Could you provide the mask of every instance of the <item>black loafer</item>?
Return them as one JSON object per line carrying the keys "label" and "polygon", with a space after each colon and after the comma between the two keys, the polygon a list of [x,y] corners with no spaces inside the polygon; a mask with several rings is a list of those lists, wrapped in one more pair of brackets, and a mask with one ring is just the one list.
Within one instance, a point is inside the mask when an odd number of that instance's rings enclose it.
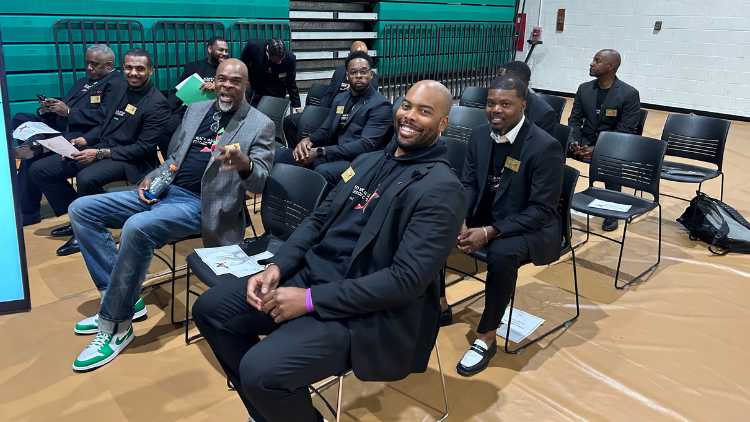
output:
{"label": "black loafer", "polygon": [[[474,375],[484,370],[496,353],[497,349],[497,344],[495,340],[488,348],[484,348],[484,342],[480,340],[475,340],[475,341],[458,364],[457,364],[456,369],[458,374],[467,377]],[[480,360],[472,365],[466,366],[462,363],[468,354],[477,354],[480,356]]]}
{"label": "black loafer", "polygon": [[64,237],[73,236],[73,230],[71,225],[67,223],[67,225],[55,228],[49,233],[53,237]]}
{"label": "black loafer", "polygon": [[449,306],[446,310],[442,310],[440,314],[439,320],[440,324],[441,327],[451,325],[453,322],[453,317],[452,308]]}
{"label": "black loafer", "polygon": [[75,237],[71,237],[68,241],[59,248],[58,248],[56,252],[58,256],[65,256],[73,254],[80,252],[79,243]]}
{"label": "black loafer", "polygon": [[619,223],[617,219],[613,218],[605,218],[602,224],[602,230],[605,231],[609,232],[617,230]]}

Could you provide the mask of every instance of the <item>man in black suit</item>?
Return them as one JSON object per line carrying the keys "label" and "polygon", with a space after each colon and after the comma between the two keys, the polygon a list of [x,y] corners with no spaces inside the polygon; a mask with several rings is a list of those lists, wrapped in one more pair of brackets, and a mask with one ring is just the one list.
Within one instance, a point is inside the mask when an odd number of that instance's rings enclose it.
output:
{"label": "man in black suit", "polygon": [[352,52],[346,61],[350,89],[337,95],[326,119],[319,129],[300,141],[294,149],[277,149],[275,162],[292,163],[312,168],[323,175],[331,185],[335,185],[339,176],[358,155],[383,148],[388,141],[387,135],[393,123],[392,107],[388,100],[369,84],[373,74],[372,67],[372,58],[365,52]]}
{"label": "man in black suit", "polygon": [[[170,116],[167,100],[151,82],[153,68],[149,54],[144,49],[132,49],[124,55],[123,68],[127,83],[116,92],[111,93],[117,100],[107,116],[97,136],[77,143],[81,151],[75,154],[72,159],[62,159],[56,155],[47,157],[34,162],[29,171],[31,178],[44,194],[56,215],[66,214],[70,203],[80,196],[102,193],[104,185],[116,181],[126,181],[130,184],[137,184],[145,174],[157,165],[156,147],[166,134],[165,129]],[[79,252],[78,243],[73,236],[56,252],[61,256]],[[56,231],[55,236],[72,236],[72,228],[68,224]],[[77,192],[67,181],[72,177],[76,177]]]}
{"label": "man in black suit", "polygon": [[[554,137],[554,132],[559,120],[557,115],[554,110],[540,95],[536,93],[529,87],[526,99],[527,104],[525,110],[525,114],[531,121]],[[514,61],[504,64],[501,68],[521,79],[528,87],[530,82],[531,72],[530,68],[523,61]]]}
{"label": "man in black suit", "polygon": [[457,365],[457,372],[467,377],[484,370],[497,349],[496,332],[515,286],[518,268],[529,261],[537,265],[547,264],[559,258],[561,238],[559,217],[556,211],[561,192],[564,158],[560,143],[524,116],[525,100],[527,87],[523,80],[513,75],[505,75],[496,79],[489,89],[486,109],[489,123],[474,130],[468,148],[462,177],[462,181],[466,194],[467,216],[466,223],[458,238],[458,248],[466,254],[482,249],[487,251],[488,272],[486,282],[485,308],[477,328],[476,339]]}
{"label": "man in black suit", "polygon": [[299,92],[296,82],[296,56],[285,48],[284,41],[273,38],[261,43],[251,41],[247,43],[241,54],[241,59],[246,65],[250,72],[250,87],[252,94],[250,99],[251,105],[256,106],[263,96],[271,96],[283,98],[288,94],[291,105],[295,112],[299,112],[301,107]]}
{"label": "man in black suit", "polygon": [[[597,79],[581,84],[578,88],[568,123],[571,130],[569,145],[571,154],[574,158],[583,161],[589,162],[600,132],[611,131],[637,134],[640,117],[640,100],[638,90],[617,78],[616,74],[621,62],[620,54],[616,50],[606,49],[596,53],[590,66],[589,74]],[[605,219],[602,226],[602,230],[609,231],[617,230],[618,225],[618,219]],[[605,188],[619,191],[621,186],[608,184]]]}
{"label": "man in black suit", "polygon": [[445,157],[448,149],[437,139],[446,126],[452,97],[446,87],[435,81],[420,81],[409,90],[396,116],[397,134],[385,150],[358,156],[325,201],[306,219],[278,251],[273,263],[246,283],[222,283],[200,296],[193,309],[195,321],[255,421],[323,421],[312,405],[307,385],[351,368],[360,380],[386,381],[402,379],[412,372],[424,372],[437,336],[439,311],[438,294],[441,268],[458,235],[465,208],[463,192]]}
{"label": "man in black suit", "polygon": [[[113,92],[118,92],[126,83],[121,73],[114,71],[114,54],[108,46],[97,44],[86,48],[86,77],[77,81],[65,97],[61,99],[47,97],[40,101],[40,106],[35,114],[18,113],[14,116],[11,127],[14,129],[23,123],[31,121],[42,122],[61,132],[64,137],[77,145],[84,145],[87,139],[95,139],[99,134],[108,112],[113,109],[118,98]],[[18,185],[21,198],[23,225],[35,224],[41,220],[40,207],[42,192],[29,175],[29,169],[34,162],[53,153],[31,155],[28,144],[18,148],[28,153],[16,155],[23,158],[18,173]]]}
{"label": "man in black suit", "polygon": [[[343,64],[336,67],[324,94],[321,99],[320,106],[330,108],[336,95],[349,90],[349,83],[347,78],[346,65]],[[298,144],[299,138],[297,126],[302,113],[293,113],[283,119],[283,127],[288,146],[293,148]],[[363,41],[354,41],[350,48],[350,53],[357,51],[368,53],[368,49],[366,45]],[[378,86],[378,77],[374,70],[370,84],[377,92]]]}

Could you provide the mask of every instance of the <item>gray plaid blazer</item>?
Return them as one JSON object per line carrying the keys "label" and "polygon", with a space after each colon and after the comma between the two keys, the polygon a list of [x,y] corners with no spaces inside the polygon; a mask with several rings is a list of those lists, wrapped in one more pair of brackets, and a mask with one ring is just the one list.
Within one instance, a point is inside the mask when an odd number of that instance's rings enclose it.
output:
{"label": "gray plaid blazer", "polygon": [[[275,127],[273,122],[262,113],[252,107],[244,100],[227,125],[217,146],[239,143],[243,152],[249,157],[253,164],[250,176],[243,180],[236,171],[220,171],[221,162],[214,159],[219,155],[219,147],[213,153],[202,177],[201,192],[202,207],[201,211],[202,237],[204,245],[208,247],[236,244],[243,240],[246,225],[244,209],[246,191],[261,193],[273,164]],[[202,101],[190,105],[187,109],[180,125],[172,136],[168,149],[168,157],[163,164],[146,176],[152,178],[170,164],[174,163],[179,167],[186,156],[196,132],[205,115],[213,105],[215,101]]]}

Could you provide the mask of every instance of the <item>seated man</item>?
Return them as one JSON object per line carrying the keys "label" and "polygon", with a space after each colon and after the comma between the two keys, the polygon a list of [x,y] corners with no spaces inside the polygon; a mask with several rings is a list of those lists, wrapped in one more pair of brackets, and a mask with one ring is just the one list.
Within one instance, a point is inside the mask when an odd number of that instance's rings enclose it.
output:
{"label": "seated man", "polygon": [[397,114],[397,134],[384,152],[374,152],[358,157],[326,200],[301,224],[274,257],[274,263],[251,279],[217,285],[201,296],[192,309],[195,320],[254,421],[323,421],[312,405],[307,385],[351,368],[360,380],[400,380],[410,373],[425,371],[437,335],[439,310],[438,286],[442,265],[451,250],[463,218],[464,200],[462,189],[445,158],[447,148],[436,140],[446,125],[452,97],[447,89],[436,81],[420,81],[411,88]]}
{"label": "seated man", "polygon": [[[177,82],[181,82],[194,74],[198,74],[206,82],[199,88],[204,92],[208,91],[213,92],[215,91],[214,77],[219,64],[224,60],[229,57],[229,49],[225,38],[214,36],[206,43],[207,57],[204,59],[185,64],[184,70]],[[181,122],[187,107],[175,94],[177,89],[173,89],[168,98],[172,112],[169,125],[168,133],[172,135]],[[166,155],[167,145],[166,144],[161,152]]]}
{"label": "seated man", "polygon": [[259,44],[250,40],[246,45],[241,54],[241,59],[246,65],[250,72],[250,88],[252,88],[251,103],[255,107],[263,96],[271,96],[285,98],[288,93],[291,106],[295,112],[299,112],[301,107],[299,92],[296,82],[296,56],[292,53],[287,51],[283,41],[274,38]]}
{"label": "seated man", "polygon": [[[272,165],[274,124],[246,102],[244,95],[248,82],[247,70],[243,63],[235,59],[228,59],[220,64],[216,74],[217,100],[191,104],[170,143],[168,159],[159,167],[144,177],[137,190],[110,193],[79,198],[70,207],[71,224],[81,246],[81,251],[90,274],[102,297],[99,313],[76,323],[75,333],[97,335],[73,362],[73,371],[85,371],[97,368],[111,361],[133,340],[132,318],[145,316],[145,305],[139,294],[155,248],[192,235],[202,234],[204,245],[211,246],[235,244],[243,241],[245,224],[245,191],[261,192]],[[173,179],[163,194],[152,200],[151,183],[164,183],[164,174],[171,174]],[[122,228],[119,250],[108,229]]]}
{"label": "seated man", "polygon": [[457,365],[457,372],[464,376],[470,376],[483,370],[496,352],[496,332],[515,286],[518,268],[528,260],[539,266],[558,260],[562,238],[557,207],[561,192],[564,158],[559,142],[524,116],[526,88],[524,81],[512,74],[496,78],[489,90],[486,108],[489,124],[475,130],[469,143],[462,181],[466,192],[467,218],[464,228],[458,236],[458,248],[467,254],[486,247],[488,254],[485,305],[476,333],[476,340]]}
{"label": "seated man", "polygon": [[[145,50],[136,48],[128,51],[123,59],[123,68],[127,82],[119,91],[111,93],[116,99],[103,125],[96,135],[90,139],[81,137],[72,140],[82,150],[69,159],[62,160],[57,155],[44,158],[34,163],[29,170],[31,179],[43,193],[56,215],[62,215],[68,212],[68,207],[77,197],[104,192],[104,184],[122,180],[134,185],[157,164],[156,147],[165,135],[165,128],[169,118],[169,107],[165,98],[151,82],[152,71],[151,58]],[[56,251],[61,256],[79,252],[78,243],[74,235]],[[54,236],[72,236],[73,230],[67,225],[55,231]],[[68,179],[75,176],[77,191],[68,183]]]}
{"label": "seated man", "polygon": [[[639,92],[633,87],[618,79],[616,74],[621,62],[620,54],[616,50],[606,49],[597,52],[590,66],[589,74],[597,79],[581,84],[578,88],[568,122],[571,131],[569,143],[570,152],[573,157],[582,161],[589,162],[600,132],[611,131],[636,134],[640,118],[640,103]],[[608,218],[603,220],[602,229],[606,231],[615,231],[618,226],[618,219]],[[607,184],[605,188],[618,191],[622,188],[617,185]]]}
{"label": "seated man", "polygon": [[[346,66],[343,64],[336,67],[320,103],[321,107],[330,108],[336,95],[349,90],[349,83],[346,73]],[[297,126],[302,113],[293,113],[283,119],[283,128],[287,143],[291,149],[297,145],[299,136]],[[361,41],[355,41],[351,44],[350,53],[357,51],[368,53],[368,49],[365,43]],[[378,87],[378,78],[377,73],[373,72],[373,76],[369,84],[377,91]]]}
{"label": "seated man", "polygon": [[[72,141],[77,145],[83,145],[84,139],[96,139],[107,115],[116,105],[118,98],[115,93],[121,92],[126,83],[121,73],[114,71],[114,53],[107,45],[94,44],[86,49],[86,77],[77,81],[68,93],[62,100],[46,97],[40,98],[40,106],[35,114],[18,113],[13,117],[12,130],[23,123],[30,121],[42,122],[62,133],[65,138]],[[42,192],[33,182],[29,176],[29,169],[36,160],[53,153],[30,155],[17,154],[17,158],[24,158],[19,169],[17,182],[19,187],[23,224],[28,225],[37,223],[41,220],[40,207]]]}
{"label": "seated man", "polygon": [[393,120],[391,104],[369,84],[372,77],[372,58],[365,52],[353,52],[347,57],[346,64],[350,85],[348,90],[337,95],[333,102],[330,112],[320,128],[307,137],[302,139],[294,149],[277,149],[276,162],[293,163],[314,169],[325,177],[331,185],[335,185],[339,176],[357,156],[369,152],[382,149],[388,141],[386,137]]}
{"label": "seated man", "polygon": [[[554,132],[559,120],[557,115],[552,107],[540,95],[536,93],[529,87],[526,99],[527,105],[525,111],[525,116],[539,127],[554,137]],[[521,61],[513,61],[505,64],[501,67],[507,72],[521,79],[528,87],[531,75],[531,71],[527,64]]]}

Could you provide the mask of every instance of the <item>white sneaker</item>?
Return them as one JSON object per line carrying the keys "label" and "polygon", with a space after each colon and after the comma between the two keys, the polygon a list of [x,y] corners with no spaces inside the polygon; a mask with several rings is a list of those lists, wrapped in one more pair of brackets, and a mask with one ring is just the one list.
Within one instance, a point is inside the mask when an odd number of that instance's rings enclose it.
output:
{"label": "white sneaker", "polygon": [[[74,328],[74,332],[81,335],[96,334],[98,331],[98,314],[93,315],[95,316],[88,317],[76,323]],[[134,305],[134,310],[133,321],[147,316],[147,309],[145,305],[145,302],[141,296]]]}
{"label": "white sneaker", "polygon": [[99,332],[89,344],[79,355],[72,365],[72,369],[77,372],[93,370],[110,362],[123,350],[131,343],[134,338],[132,324],[129,324],[127,329],[118,332],[113,335],[107,333]]}

